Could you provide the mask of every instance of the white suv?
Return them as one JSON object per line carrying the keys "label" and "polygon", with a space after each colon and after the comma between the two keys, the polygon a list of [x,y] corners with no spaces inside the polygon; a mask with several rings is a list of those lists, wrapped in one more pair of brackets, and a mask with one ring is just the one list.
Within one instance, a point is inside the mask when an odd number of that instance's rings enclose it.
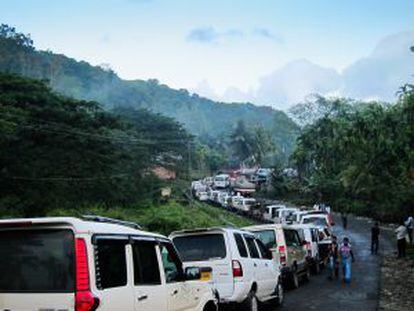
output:
{"label": "white suv", "polygon": [[283,300],[283,290],[279,270],[272,259],[271,255],[264,246],[252,233],[241,230],[226,228],[211,228],[207,229],[199,229],[174,232],[170,236],[186,266],[211,267],[213,274],[213,287],[217,290],[220,303],[242,303],[247,310],[257,310],[259,302],[272,301],[276,304],[281,304]]}
{"label": "white suv", "polygon": [[89,216],[84,219],[70,217],[0,220],[0,310],[12,310],[27,311],[31,310],[104,311],[120,310],[125,311],[188,310],[210,311],[217,310],[215,294],[209,284],[199,280],[201,268],[189,268],[184,272],[181,262],[171,241],[163,236],[138,230],[137,225],[97,216]]}

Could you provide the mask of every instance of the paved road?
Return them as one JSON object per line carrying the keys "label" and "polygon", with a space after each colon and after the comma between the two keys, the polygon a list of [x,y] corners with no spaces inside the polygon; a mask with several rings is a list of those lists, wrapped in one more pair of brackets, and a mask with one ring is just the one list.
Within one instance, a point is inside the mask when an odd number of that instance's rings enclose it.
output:
{"label": "paved road", "polygon": [[[334,230],[336,235],[340,238],[347,236],[351,239],[357,261],[353,264],[352,283],[348,286],[344,286],[340,280],[330,282],[327,278],[327,271],[323,271],[320,275],[311,277],[310,282],[302,285],[299,289],[286,293],[286,298],[284,306],[281,310],[296,310],[294,311],[309,310],[327,311],[338,310],[344,311],[351,310],[369,311],[377,309],[380,273],[380,256],[373,256],[370,252],[370,230],[371,224],[367,221],[349,217],[349,229],[345,232],[340,226],[338,220]],[[389,252],[393,249],[389,233],[384,233],[381,238],[380,245],[380,252]],[[267,310],[273,310],[274,308],[268,306]]]}

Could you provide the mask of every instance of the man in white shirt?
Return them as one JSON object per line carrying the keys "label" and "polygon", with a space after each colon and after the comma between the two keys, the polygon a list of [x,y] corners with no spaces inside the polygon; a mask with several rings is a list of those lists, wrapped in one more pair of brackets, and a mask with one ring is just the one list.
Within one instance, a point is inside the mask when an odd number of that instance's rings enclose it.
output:
{"label": "man in white shirt", "polygon": [[410,216],[405,223],[406,228],[407,226],[409,238],[411,244],[414,244],[413,238],[414,222],[414,218]]}
{"label": "man in white shirt", "polygon": [[406,255],[406,239],[408,234],[407,229],[404,222],[402,222],[402,223],[395,231],[395,232],[397,236],[397,242],[398,254],[398,258],[404,258]]}

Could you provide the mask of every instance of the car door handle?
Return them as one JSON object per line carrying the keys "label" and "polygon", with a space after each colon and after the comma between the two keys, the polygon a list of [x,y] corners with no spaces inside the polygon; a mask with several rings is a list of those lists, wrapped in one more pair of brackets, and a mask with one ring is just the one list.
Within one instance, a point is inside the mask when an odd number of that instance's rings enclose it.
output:
{"label": "car door handle", "polygon": [[148,296],[146,295],[142,295],[137,298],[138,301],[142,301],[148,299]]}
{"label": "car door handle", "polygon": [[254,263],[254,267],[257,267],[257,265],[258,264]]}
{"label": "car door handle", "polygon": [[178,294],[178,290],[176,288],[175,290],[171,292],[171,296],[174,296]]}

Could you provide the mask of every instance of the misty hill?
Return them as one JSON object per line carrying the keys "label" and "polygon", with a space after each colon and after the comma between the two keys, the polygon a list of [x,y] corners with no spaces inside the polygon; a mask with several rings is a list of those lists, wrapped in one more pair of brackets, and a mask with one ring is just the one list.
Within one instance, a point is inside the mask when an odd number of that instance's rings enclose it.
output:
{"label": "misty hill", "polygon": [[92,100],[103,104],[105,108],[123,107],[146,108],[154,112],[163,114],[174,118],[185,126],[192,133],[203,137],[207,136],[213,138],[223,134],[227,135],[239,120],[243,120],[248,126],[261,125],[272,132],[275,141],[281,149],[288,153],[292,150],[298,128],[294,122],[283,112],[275,110],[269,107],[259,107],[249,103],[220,103],[190,93],[185,89],[176,90],[160,83],[156,80],[145,81],[141,80],[126,81],[117,76],[112,70],[92,65],[83,61],[77,61],[64,55],[55,54],[49,51],[40,51],[35,49],[30,37],[18,33],[12,28],[6,28],[4,24],[0,35],[0,72],[14,73],[33,78],[48,80],[51,88],[65,95],[79,99]]}

